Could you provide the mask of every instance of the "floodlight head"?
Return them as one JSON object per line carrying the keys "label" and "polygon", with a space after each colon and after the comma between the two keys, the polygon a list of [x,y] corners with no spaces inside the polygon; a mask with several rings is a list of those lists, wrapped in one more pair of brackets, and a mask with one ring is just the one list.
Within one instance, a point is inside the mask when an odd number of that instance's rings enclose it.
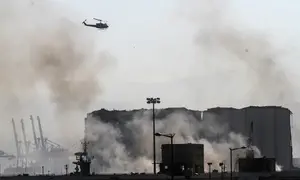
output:
{"label": "floodlight head", "polygon": [[153,98],[146,98],[147,102],[147,104],[150,104],[152,99]]}
{"label": "floodlight head", "polygon": [[160,133],[155,133],[155,136],[162,136],[162,134]]}

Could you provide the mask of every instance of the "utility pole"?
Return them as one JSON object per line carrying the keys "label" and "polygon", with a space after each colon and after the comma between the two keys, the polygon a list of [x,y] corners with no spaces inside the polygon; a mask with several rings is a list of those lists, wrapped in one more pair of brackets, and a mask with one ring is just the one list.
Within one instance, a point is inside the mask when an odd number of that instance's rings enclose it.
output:
{"label": "utility pole", "polygon": [[231,147],[230,150],[230,180],[234,179],[233,178],[233,173],[232,170],[233,172],[232,167],[232,153],[233,149]]}
{"label": "utility pole", "polygon": [[171,134],[173,135],[169,136],[171,140],[171,169],[172,173],[171,171],[172,174],[171,179],[174,180],[174,148],[173,139],[175,135],[176,134]]}
{"label": "utility pole", "polygon": [[155,175],[156,173],[156,148],[155,133],[155,104],[159,104],[160,102],[160,98],[147,98],[146,101],[147,99],[147,104],[151,104],[153,105],[152,108],[152,113],[153,129],[153,171]]}

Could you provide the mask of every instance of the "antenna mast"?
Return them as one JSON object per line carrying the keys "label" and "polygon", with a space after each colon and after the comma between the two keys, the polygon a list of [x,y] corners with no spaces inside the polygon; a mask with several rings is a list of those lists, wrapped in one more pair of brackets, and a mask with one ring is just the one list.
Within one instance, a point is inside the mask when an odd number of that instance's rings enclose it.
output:
{"label": "antenna mast", "polygon": [[253,138],[252,140],[253,136],[253,127],[254,129],[253,125],[253,121],[251,121],[250,128],[249,139],[248,137],[247,147],[248,149],[246,151],[246,157],[249,158],[254,158],[254,151],[252,147],[252,145],[253,141],[252,143]]}

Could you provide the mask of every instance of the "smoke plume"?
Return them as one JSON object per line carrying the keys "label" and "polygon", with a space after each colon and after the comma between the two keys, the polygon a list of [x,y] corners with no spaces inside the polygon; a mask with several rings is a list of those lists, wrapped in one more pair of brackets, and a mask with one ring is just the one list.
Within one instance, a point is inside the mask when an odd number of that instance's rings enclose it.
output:
{"label": "smoke plume", "polygon": [[[106,123],[100,119],[89,116],[87,122],[87,138],[91,143],[91,153],[95,158],[93,161],[95,170],[99,172],[112,172],[116,173],[131,172],[147,172],[151,173],[153,170],[152,133],[152,124],[150,111],[145,111],[141,117],[139,112],[132,120],[124,122],[119,122],[123,124],[116,124]],[[157,132],[176,132],[174,143],[197,143],[204,144],[204,151],[205,165],[209,162],[213,163],[212,168],[219,169],[218,163],[223,162],[229,167],[229,147],[237,147],[246,146],[246,139],[242,135],[231,132],[229,132],[227,128],[215,121],[210,121],[208,122],[199,120],[190,114],[182,111],[177,111],[163,119],[157,120],[156,127]],[[169,139],[157,138],[156,150],[158,163],[160,160],[160,146],[165,143],[169,143]],[[234,154],[233,160],[235,161],[237,156],[242,157],[246,154],[242,150]],[[216,140],[218,135],[218,141],[209,140],[205,137],[214,137]],[[254,148],[256,156],[260,156],[259,150],[255,147]],[[206,171],[208,167],[205,166]]]}
{"label": "smoke plume", "polygon": [[59,9],[59,5],[49,1],[38,2],[24,1],[3,1],[1,4],[1,12],[3,12],[0,19],[1,25],[0,41],[1,53],[1,96],[7,96],[9,102],[15,102],[14,106],[18,106],[18,101],[22,100],[26,93],[33,94],[40,88],[46,89],[48,95],[59,111],[78,110],[86,110],[100,92],[100,87],[97,78],[98,72],[102,70],[108,60],[108,56],[104,52],[100,52],[95,49],[95,44],[88,33],[84,31],[82,26],[69,20],[67,13]]}
{"label": "smoke plume", "polygon": [[[201,101],[206,106],[222,105],[227,106],[237,106],[237,107],[255,104],[256,105],[271,105],[269,104],[284,105],[294,102],[295,87],[292,85],[282,61],[287,57],[288,50],[283,46],[278,44],[274,38],[266,33],[254,30],[236,19],[237,14],[229,8],[232,3],[216,1],[204,1],[200,3],[191,3],[194,5],[192,9],[199,9],[190,12],[188,15],[195,25],[199,29],[196,34],[194,40],[199,55],[197,60],[194,65],[195,69],[191,74],[191,78],[195,81],[206,83],[195,83],[189,86],[196,91],[192,96]],[[223,92],[218,92],[221,88]],[[191,7],[190,3],[187,7]]]}
{"label": "smoke plume", "polygon": [[[204,108],[208,107],[221,106],[242,107],[250,105],[269,105],[284,106],[292,110],[294,119],[299,118],[299,101],[297,100],[299,95],[299,85],[297,81],[298,75],[287,69],[289,60],[293,56],[291,44],[284,44],[277,39],[274,32],[257,30],[258,28],[250,26],[240,18],[237,12],[228,1],[209,0],[187,4],[183,7],[189,7],[189,11],[185,15],[198,29],[193,40],[197,49],[198,58],[193,65],[193,70],[189,78],[191,83],[188,82],[191,99],[193,99],[197,105]],[[299,122],[293,120],[291,123],[293,134],[294,155],[299,157],[299,141],[297,137],[299,136]]]}
{"label": "smoke plume", "polygon": [[[98,36],[94,33],[93,29],[88,29],[82,26],[81,22],[75,22],[71,19],[78,19],[75,14],[64,7],[58,2],[52,1],[13,0],[13,1],[0,1],[0,22],[1,26],[0,33],[0,100],[1,124],[0,131],[6,135],[1,137],[1,144],[9,144],[0,148],[12,154],[16,148],[13,145],[13,134],[10,121],[12,117],[16,119],[19,127],[19,118],[24,118],[25,124],[29,130],[26,134],[31,136],[32,132],[29,119],[29,115],[40,115],[46,136],[55,141],[59,138],[61,138],[59,143],[66,143],[65,146],[79,141],[83,133],[83,118],[90,106],[101,93],[101,87],[99,83],[99,75],[108,64],[112,58],[107,52],[99,50],[97,46]],[[22,139],[21,132],[21,128],[18,127],[19,140]],[[73,128],[69,128],[71,123]],[[30,136],[29,139],[33,142]]]}

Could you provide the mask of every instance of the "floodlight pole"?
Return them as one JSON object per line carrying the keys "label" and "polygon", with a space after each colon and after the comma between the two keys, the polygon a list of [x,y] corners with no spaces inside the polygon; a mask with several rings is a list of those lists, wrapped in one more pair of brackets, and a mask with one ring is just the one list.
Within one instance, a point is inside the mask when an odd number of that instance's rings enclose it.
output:
{"label": "floodlight pole", "polygon": [[154,167],[153,171],[155,175],[156,173],[156,144],[155,131],[155,127],[156,129],[155,124],[155,104],[156,103],[152,102],[153,107],[152,110],[153,114],[152,112],[153,129],[153,167],[154,165],[153,169]]}
{"label": "floodlight pole", "polygon": [[155,127],[156,129],[155,124],[155,104],[158,103],[159,105],[160,101],[160,98],[146,98],[147,102],[147,104],[152,104],[152,113],[153,129],[153,173],[156,174],[156,145],[155,130],[156,132]]}

